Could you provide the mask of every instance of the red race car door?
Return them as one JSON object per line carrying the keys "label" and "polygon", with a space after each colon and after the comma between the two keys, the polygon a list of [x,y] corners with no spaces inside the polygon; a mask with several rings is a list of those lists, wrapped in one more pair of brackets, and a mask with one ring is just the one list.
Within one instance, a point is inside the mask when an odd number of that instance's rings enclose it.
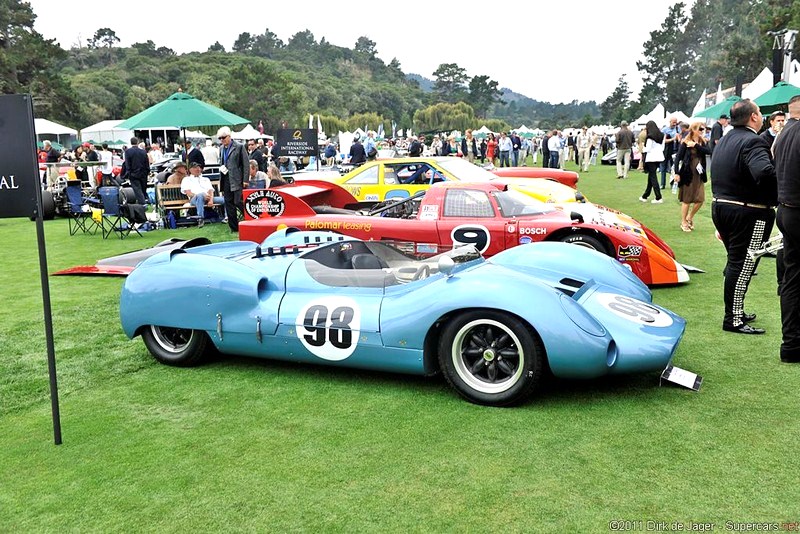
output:
{"label": "red race car door", "polygon": [[[495,206],[485,190],[458,188],[449,188],[445,193],[444,201],[437,219],[437,229],[440,243],[445,245],[450,244],[454,246],[472,244],[484,255],[490,256],[506,249],[505,237],[506,221],[497,214]],[[426,215],[421,213],[420,219]]]}

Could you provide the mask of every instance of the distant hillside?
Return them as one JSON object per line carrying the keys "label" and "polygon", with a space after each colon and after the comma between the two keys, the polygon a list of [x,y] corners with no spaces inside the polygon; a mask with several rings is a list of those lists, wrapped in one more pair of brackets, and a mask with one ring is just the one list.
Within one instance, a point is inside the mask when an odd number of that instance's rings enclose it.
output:
{"label": "distant hillside", "polygon": [[418,74],[410,73],[406,75],[406,79],[416,82],[419,86],[422,91],[426,93],[429,93],[433,91],[433,86],[434,82],[427,78]]}

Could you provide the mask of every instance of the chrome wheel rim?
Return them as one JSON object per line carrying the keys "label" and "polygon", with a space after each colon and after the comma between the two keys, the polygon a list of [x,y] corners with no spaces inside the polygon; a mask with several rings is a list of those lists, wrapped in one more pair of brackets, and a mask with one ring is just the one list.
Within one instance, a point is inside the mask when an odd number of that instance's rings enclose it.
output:
{"label": "chrome wheel rim", "polygon": [[513,387],[521,379],[526,356],[521,348],[521,343],[513,331],[503,324],[494,320],[482,319],[467,323],[458,331],[454,339],[452,349],[452,361],[459,377],[471,388],[482,393],[491,394],[501,393]]}
{"label": "chrome wheel rim", "polygon": [[160,348],[170,353],[178,354],[185,350],[192,340],[195,331],[188,329],[174,328],[151,325],[150,328],[154,339]]}

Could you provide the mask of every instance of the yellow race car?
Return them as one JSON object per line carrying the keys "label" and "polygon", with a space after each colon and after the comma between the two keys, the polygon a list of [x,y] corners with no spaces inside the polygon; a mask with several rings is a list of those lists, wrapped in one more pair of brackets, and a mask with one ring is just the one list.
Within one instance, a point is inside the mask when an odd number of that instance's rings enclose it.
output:
{"label": "yellow race car", "polygon": [[[483,169],[460,158],[452,157],[419,157],[409,158],[377,160],[368,162],[344,175],[325,179],[334,182],[348,190],[356,198],[363,201],[382,201],[393,198],[406,198],[422,190],[426,190],[434,183],[445,181],[478,182],[496,182],[509,184],[509,186],[539,200],[550,203],[585,202],[586,200],[581,193],[570,187],[554,181],[534,178],[501,178]],[[302,172],[293,176],[297,182],[306,178]],[[307,175],[307,179],[321,179],[312,172]]]}

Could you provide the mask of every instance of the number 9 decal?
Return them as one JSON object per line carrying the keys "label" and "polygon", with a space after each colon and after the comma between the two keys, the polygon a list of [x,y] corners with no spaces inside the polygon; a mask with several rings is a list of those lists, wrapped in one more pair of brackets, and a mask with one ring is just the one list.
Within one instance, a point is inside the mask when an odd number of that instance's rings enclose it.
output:
{"label": "number 9 decal", "polygon": [[488,248],[491,240],[489,231],[486,227],[479,225],[461,225],[454,228],[451,232],[451,240],[455,246],[473,244],[480,253],[484,253]]}
{"label": "number 9 decal", "polygon": [[616,315],[633,322],[653,327],[667,327],[673,324],[673,321],[669,314],[663,312],[654,306],[636,299],[626,296],[610,294],[598,294],[598,301],[607,309]]}
{"label": "number 9 decal", "polygon": [[360,335],[360,309],[354,300],[346,297],[330,297],[314,300],[301,309],[296,319],[296,333],[302,343],[311,353],[320,358],[331,361],[339,361],[351,356],[355,349]]}

